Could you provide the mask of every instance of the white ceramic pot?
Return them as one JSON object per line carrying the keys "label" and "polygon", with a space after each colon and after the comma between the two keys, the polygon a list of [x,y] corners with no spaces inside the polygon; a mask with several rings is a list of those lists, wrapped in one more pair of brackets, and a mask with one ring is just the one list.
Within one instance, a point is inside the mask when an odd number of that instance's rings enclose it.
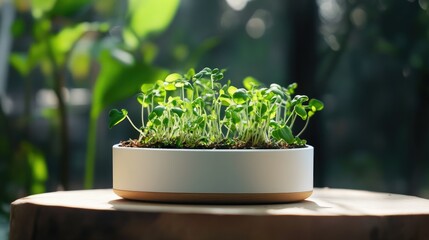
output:
{"label": "white ceramic pot", "polygon": [[122,147],[113,145],[113,189],[116,194],[124,198],[129,199],[164,202],[190,202],[213,203],[264,203],[302,201],[311,195],[313,188],[313,146],[308,146],[304,148],[288,149],[245,149],[241,150],[207,149],[176,149],[138,148]]}

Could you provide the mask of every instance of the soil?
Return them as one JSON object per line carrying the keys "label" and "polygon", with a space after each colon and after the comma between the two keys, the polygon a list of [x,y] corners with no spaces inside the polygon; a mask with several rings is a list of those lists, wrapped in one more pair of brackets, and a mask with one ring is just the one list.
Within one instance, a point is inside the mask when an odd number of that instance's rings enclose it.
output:
{"label": "soil", "polygon": [[275,144],[277,143],[268,143],[255,147],[251,143],[247,143],[242,141],[222,141],[214,144],[200,145],[192,145],[185,143],[180,144],[172,143],[160,142],[148,144],[143,141],[139,141],[136,139],[131,139],[120,142],[120,146],[123,147],[148,148],[162,148],[185,149],[286,149],[297,148],[301,148],[304,146],[293,145],[289,145],[285,143]]}

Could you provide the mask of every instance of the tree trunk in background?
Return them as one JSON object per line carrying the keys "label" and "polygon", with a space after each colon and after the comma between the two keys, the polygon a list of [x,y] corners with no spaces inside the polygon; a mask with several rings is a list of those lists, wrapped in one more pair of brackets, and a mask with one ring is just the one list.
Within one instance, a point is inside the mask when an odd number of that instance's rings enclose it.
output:
{"label": "tree trunk in background", "polygon": [[[289,0],[287,6],[287,17],[286,21],[290,26],[289,39],[290,45],[288,49],[288,64],[290,82],[298,82],[298,93],[306,93],[309,97],[321,99],[321,95],[322,89],[316,87],[317,55],[317,30],[318,14],[316,0],[307,0],[295,1]],[[323,139],[322,132],[322,119],[320,114],[314,117],[313,121],[310,121],[309,127],[304,134],[304,138],[308,140],[309,144],[313,145],[315,149],[314,176],[315,186],[324,186],[325,180],[324,174],[325,170],[324,149],[322,145]]]}
{"label": "tree trunk in background", "polygon": [[70,156],[69,141],[68,119],[67,108],[64,95],[65,83],[65,70],[60,67],[57,63],[53,54],[52,48],[51,44],[47,44],[47,49],[50,60],[53,67],[53,76],[54,84],[53,89],[56,95],[58,103],[57,110],[58,108],[59,127],[58,132],[59,130],[60,142],[59,177],[59,183],[58,190],[69,190],[69,176]]}
{"label": "tree trunk in background", "polygon": [[59,178],[61,186],[60,185],[61,190],[69,190],[69,174],[70,158],[69,139],[68,122],[67,109],[63,93],[64,80],[61,75],[60,78],[55,80],[57,81],[55,91],[57,95],[58,103],[58,107],[60,123],[59,127],[60,141],[61,152],[59,162],[59,172],[60,178]]}

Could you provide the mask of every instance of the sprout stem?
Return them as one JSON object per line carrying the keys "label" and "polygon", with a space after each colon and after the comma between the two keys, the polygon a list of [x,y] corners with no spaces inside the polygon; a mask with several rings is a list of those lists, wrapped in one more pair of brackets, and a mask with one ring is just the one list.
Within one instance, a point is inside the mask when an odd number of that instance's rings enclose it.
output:
{"label": "sprout stem", "polygon": [[136,130],[142,135],[143,135],[143,131],[142,133],[141,129],[137,128],[129,117],[128,114],[126,117],[127,119],[135,130]]}
{"label": "sprout stem", "polygon": [[144,95],[143,100],[143,101],[141,105],[141,116],[142,128],[146,127],[145,126],[144,119],[144,106],[145,98],[146,98]]}
{"label": "sprout stem", "polygon": [[298,137],[304,132],[308,125],[310,117],[307,117],[305,124],[303,128],[296,136],[297,137]]}

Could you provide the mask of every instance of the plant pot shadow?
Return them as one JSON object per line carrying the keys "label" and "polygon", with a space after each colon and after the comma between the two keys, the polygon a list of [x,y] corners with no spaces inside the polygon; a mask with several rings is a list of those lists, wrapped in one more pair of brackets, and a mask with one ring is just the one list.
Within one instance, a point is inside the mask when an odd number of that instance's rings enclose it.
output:
{"label": "plant pot shadow", "polygon": [[201,214],[229,214],[234,215],[238,214],[243,215],[285,215],[289,214],[294,215],[306,215],[322,211],[328,207],[321,206],[315,202],[310,200],[304,200],[299,202],[287,203],[265,204],[207,204],[185,203],[181,204],[173,203],[165,203],[141,201],[123,199],[109,200],[110,207],[115,210],[126,211],[158,212],[178,213]]}

